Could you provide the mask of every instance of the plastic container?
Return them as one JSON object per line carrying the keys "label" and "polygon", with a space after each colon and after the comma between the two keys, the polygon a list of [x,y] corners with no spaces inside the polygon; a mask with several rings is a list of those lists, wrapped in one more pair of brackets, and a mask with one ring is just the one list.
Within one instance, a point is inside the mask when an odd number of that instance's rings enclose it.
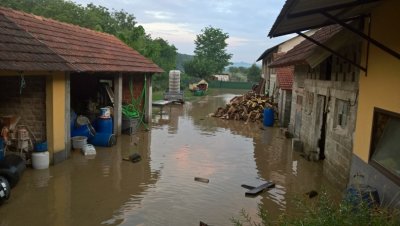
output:
{"label": "plastic container", "polygon": [[86,124],[88,125],[79,126],[81,127],[73,128],[71,131],[71,137],[79,136],[92,137],[95,135],[95,129],[90,125],[92,124]]}
{"label": "plastic container", "polygon": [[380,205],[380,201],[379,194],[377,190],[377,189],[367,185],[362,185],[354,186],[356,185],[352,185],[346,189],[345,196],[345,200],[354,206],[359,206],[361,202],[363,202],[368,205],[368,207],[378,206]]}
{"label": "plastic container", "polygon": [[110,118],[110,108],[108,107],[103,107],[105,108],[100,108],[100,118]]}
{"label": "plastic container", "polygon": [[80,149],[85,145],[87,144],[87,140],[88,138],[84,136],[75,136],[71,138],[72,142],[72,145],[73,149]]}
{"label": "plastic container", "polygon": [[43,152],[48,150],[48,146],[46,141],[42,142],[40,142],[35,144],[34,147],[34,151],[37,152]]}
{"label": "plastic container", "polygon": [[96,133],[103,133],[112,134],[113,132],[113,123],[112,118],[98,118],[96,121]]}
{"label": "plastic container", "polygon": [[116,141],[115,135],[114,134],[106,133],[101,133],[97,132],[95,136],[89,139],[89,143],[94,145],[95,146],[110,147],[114,145],[115,145]]}
{"label": "plastic container", "polygon": [[263,122],[264,126],[272,127],[274,124],[274,112],[272,108],[266,108],[264,109]]}
{"label": "plastic container", "polygon": [[122,124],[121,128],[123,133],[129,132],[129,134],[133,134],[135,133],[137,128],[139,124],[139,118],[128,118],[122,117]]}
{"label": "plastic container", "polygon": [[180,91],[180,71],[178,70],[171,70],[169,73],[169,92],[174,92],[179,93]]}
{"label": "plastic container", "polygon": [[49,152],[45,151],[47,152],[36,152],[32,153],[32,167],[35,169],[47,169],[49,166]]}

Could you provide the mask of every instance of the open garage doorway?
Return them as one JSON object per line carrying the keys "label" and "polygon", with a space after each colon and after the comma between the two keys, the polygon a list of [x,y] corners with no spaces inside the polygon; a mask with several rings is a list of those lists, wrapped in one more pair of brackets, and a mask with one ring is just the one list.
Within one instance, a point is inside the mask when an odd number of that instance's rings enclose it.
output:
{"label": "open garage doorway", "polygon": [[[76,149],[85,144],[86,142],[95,146],[102,146],[107,147],[112,146],[116,143],[114,124],[114,90],[115,86],[114,81],[115,76],[112,74],[93,74],[84,73],[80,74],[70,74],[70,96],[71,128],[72,148]],[[87,137],[87,141],[79,141],[74,143],[74,139],[85,139],[81,137]]]}

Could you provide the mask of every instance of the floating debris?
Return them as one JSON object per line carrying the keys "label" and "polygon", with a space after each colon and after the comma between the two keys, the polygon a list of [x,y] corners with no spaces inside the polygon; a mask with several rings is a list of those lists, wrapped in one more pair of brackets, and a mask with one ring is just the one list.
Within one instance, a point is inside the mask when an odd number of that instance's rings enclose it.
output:
{"label": "floating debris", "polygon": [[273,182],[269,181],[257,187],[249,186],[251,185],[242,184],[241,186],[244,188],[249,189],[249,191],[246,191],[245,194],[247,196],[255,196],[262,192],[263,191],[268,188],[271,188],[275,186],[275,184]]}
{"label": "floating debris", "polygon": [[130,161],[134,163],[141,161],[141,155],[137,153],[135,153],[131,155],[130,154],[129,158],[123,158],[123,160],[128,161]]}
{"label": "floating debris", "polygon": [[208,183],[209,183],[209,179],[199,177],[195,177],[194,180],[199,182]]}
{"label": "floating debris", "polygon": [[312,191],[306,193],[304,194],[310,198],[310,199],[316,197],[318,194],[318,192],[314,190],[310,190]]}

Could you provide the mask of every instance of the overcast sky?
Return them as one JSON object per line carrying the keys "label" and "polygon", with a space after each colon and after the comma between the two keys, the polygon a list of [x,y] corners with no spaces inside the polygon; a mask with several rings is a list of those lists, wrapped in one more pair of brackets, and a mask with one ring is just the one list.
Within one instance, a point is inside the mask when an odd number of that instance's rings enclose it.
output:
{"label": "overcast sky", "polygon": [[195,47],[194,42],[197,34],[200,34],[202,29],[208,26],[221,29],[231,37],[228,40],[228,53],[233,53],[232,62],[241,62],[254,63],[264,50],[269,48],[287,39],[289,37],[283,37],[270,39],[266,36],[279,13],[285,1],[283,0],[166,0],[72,0],[75,2],[84,6],[89,3],[93,3],[99,5],[112,9],[118,10],[122,9],[136,17],[136,21],[145,28],[146,32],[154,38],[161,37],[177,47],[179,53],[192,54]]}

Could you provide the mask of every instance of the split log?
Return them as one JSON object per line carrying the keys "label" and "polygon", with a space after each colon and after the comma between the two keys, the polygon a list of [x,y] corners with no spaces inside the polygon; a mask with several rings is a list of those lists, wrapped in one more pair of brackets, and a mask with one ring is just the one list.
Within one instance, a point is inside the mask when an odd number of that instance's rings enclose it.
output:
{"label": "split log", "polygon": [[232,120],[242,120],[246,122],[252,121],[253,122],[262,120],[263,116],[263,112],[266,107],[272,108],[276,108],[275,104],[271,102],[269,98],[263,95],[259,95],[251,91],[241,96],[236,96],[230,100],[229,104],[226,104],[225,108],[219,107],[212,116],[223,119]]}

